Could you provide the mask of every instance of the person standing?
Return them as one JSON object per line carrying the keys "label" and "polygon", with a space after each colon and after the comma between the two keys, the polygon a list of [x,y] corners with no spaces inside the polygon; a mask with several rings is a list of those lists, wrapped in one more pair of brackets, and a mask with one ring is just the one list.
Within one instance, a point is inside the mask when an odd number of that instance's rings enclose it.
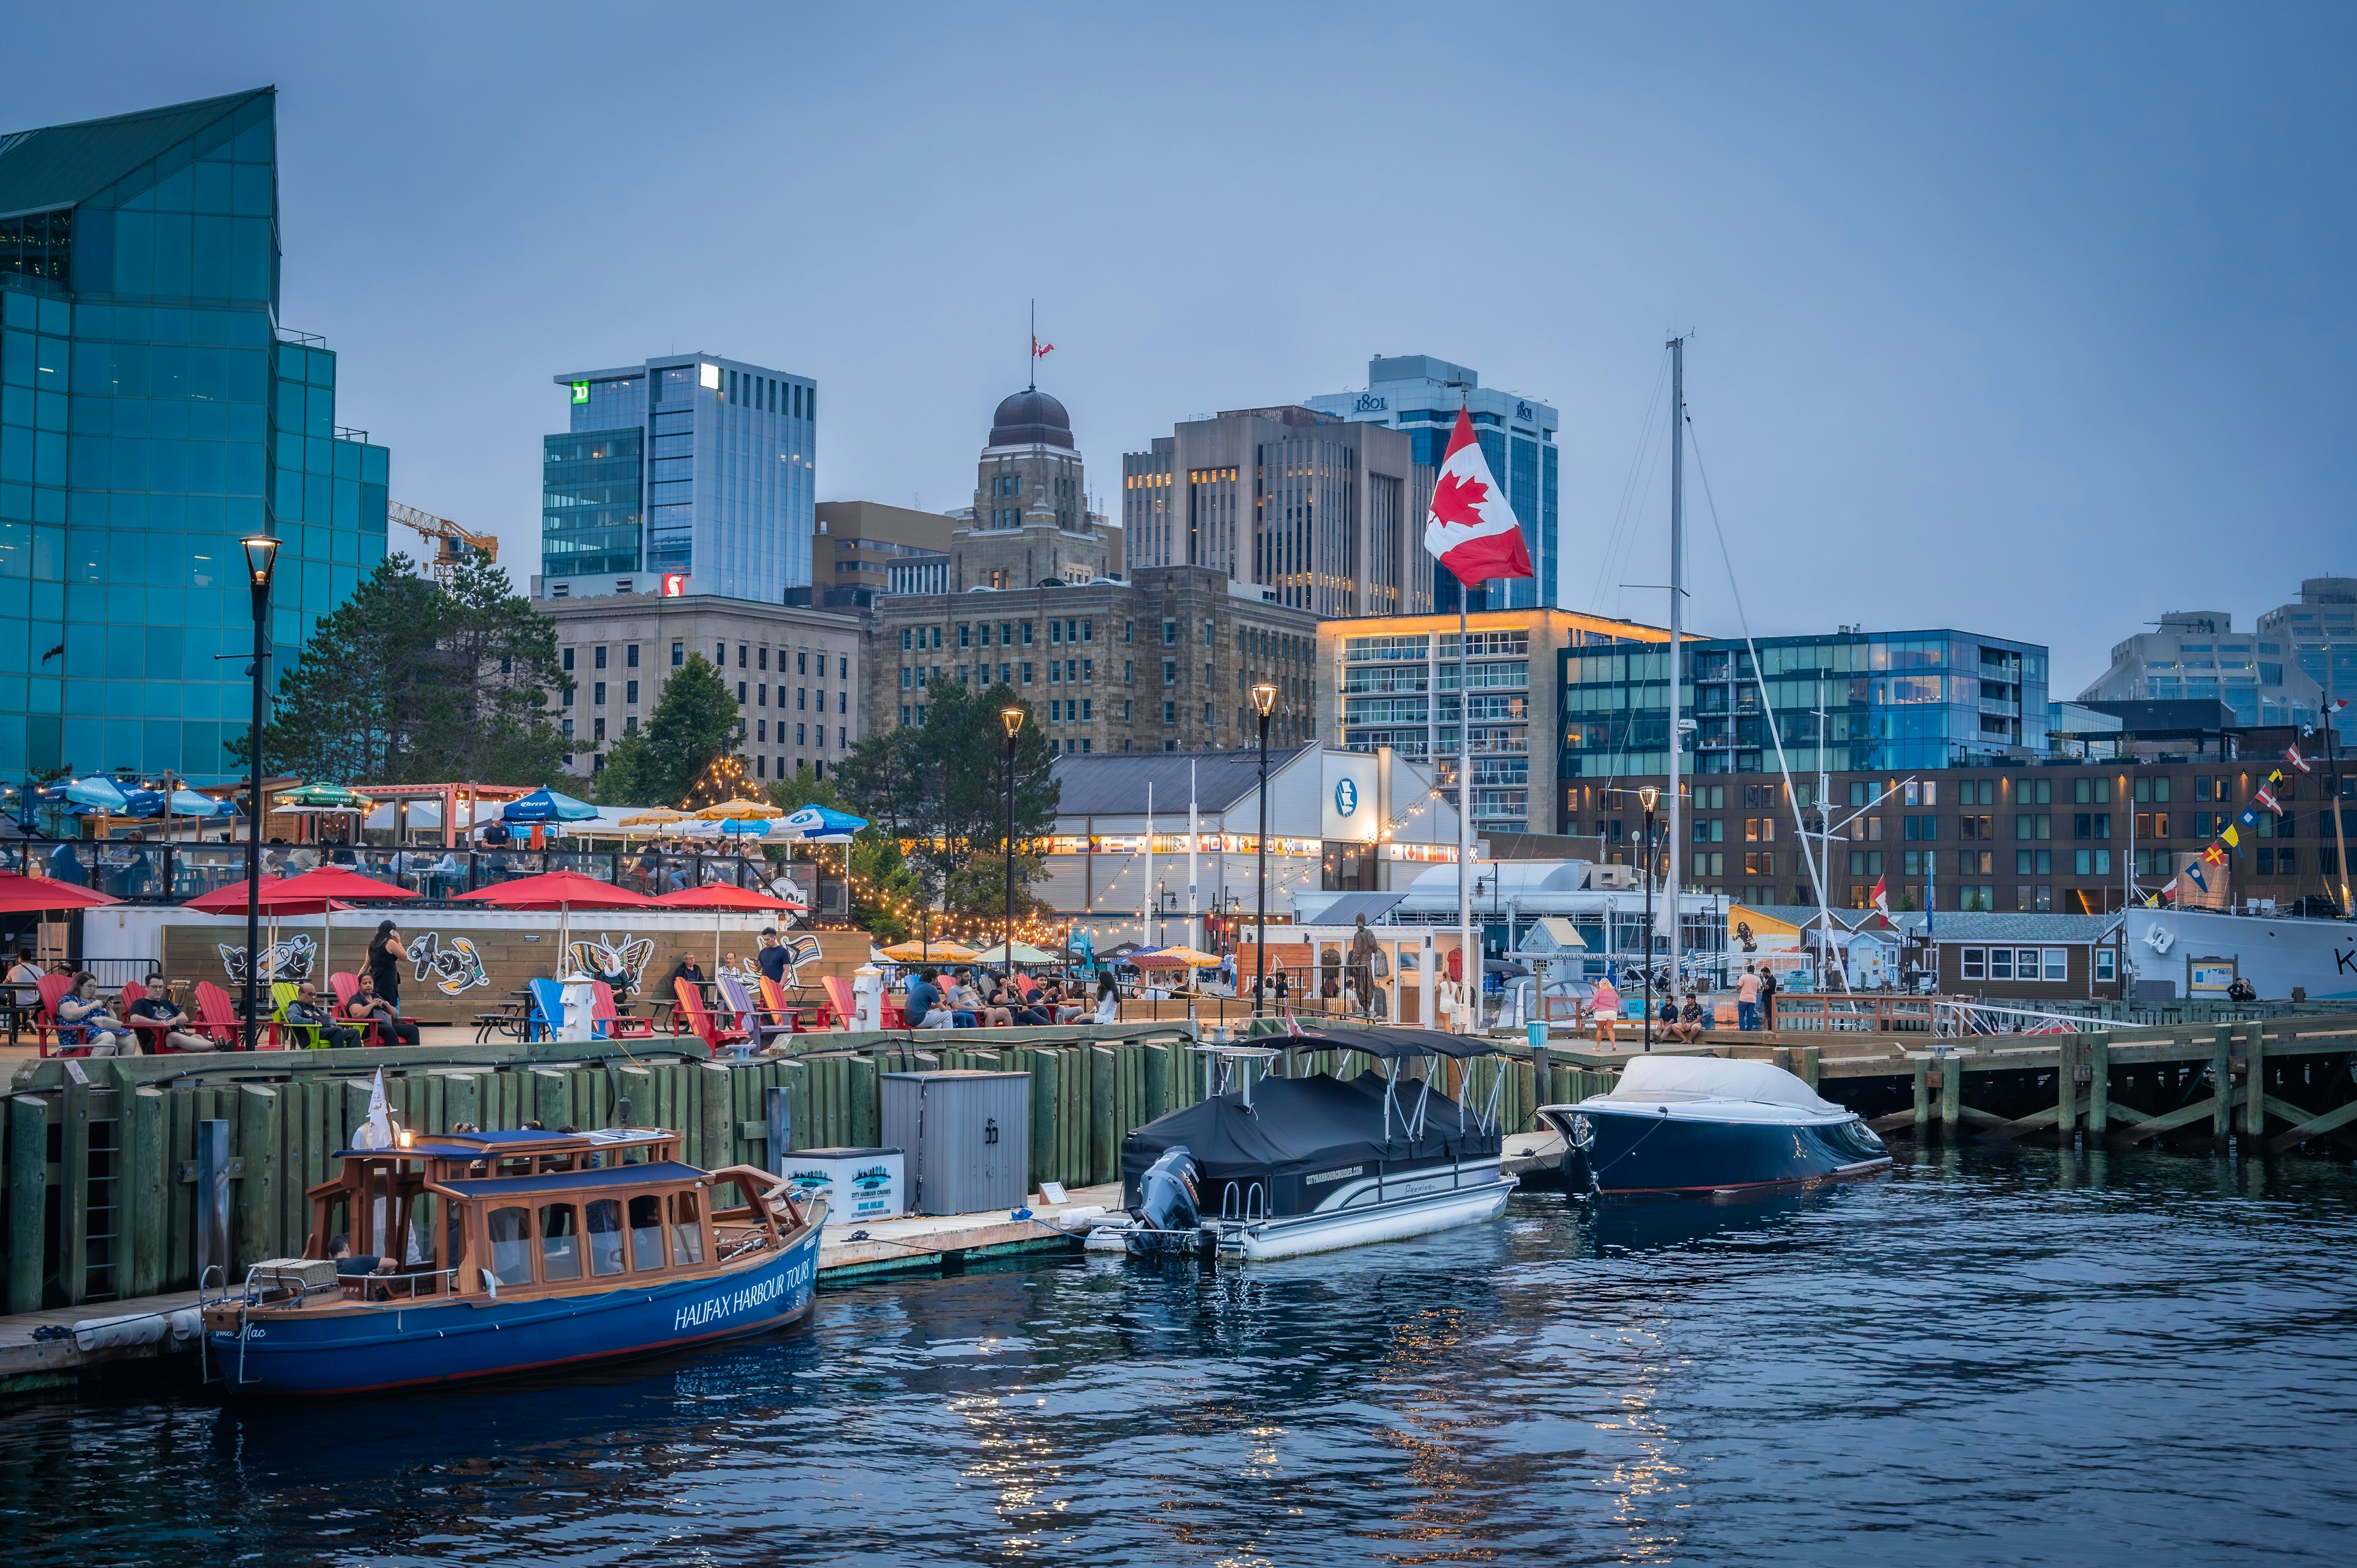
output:
{"label": "person standing", "polygon": [[780,940],[776,928],[765,928],[760,933],[757,961],[762,976],[783,989],[788,985],[788,952]]}
{"label": "person standing", "polygon": [[1617,1043],[1615,1026],[1619,1019],[1621,999],[1609,974],[1598,979],[1591,1000],[1591,1017],[1597,1027],[1597,1037],[1599,1044]]}
{"label": "person standing", "polygon": [[370,944],[367,973],[376,994],[396,1014],[400,1005],[399,984],[401,965],[407,960],[408,955],[394,921],[382,920]]}
{"label": "person standing", "polygon": [[1743,1032],[1753,1032],[1758,1026],[1758,1006],[1760,992],[1760,979],[1754,964],[1747,962],[1738,985],[1738,1029]]}
{"label": "person standing", "polygon": [[1775,1031],[1775,999],[1779,987],[1772,969],[1763,963],[1760,972],[1760,1001],[1761,1026],[1764,1031],[1771,1032]]}

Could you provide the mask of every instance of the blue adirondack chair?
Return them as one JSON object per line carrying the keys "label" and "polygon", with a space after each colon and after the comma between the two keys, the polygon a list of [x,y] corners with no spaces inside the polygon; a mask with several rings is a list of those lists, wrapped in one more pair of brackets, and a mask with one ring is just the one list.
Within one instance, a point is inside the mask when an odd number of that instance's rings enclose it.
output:
{"label": "blue adirondack chair", "polygon": [[[554,979],[533,979],[529,983],[531,997],[525,1033],[527,1039],[551,1039],[565,1018],[563,988]],[[605,1026],[600,1023],[596,1026],[597,1037],[603,1037],[606,1032]]]}

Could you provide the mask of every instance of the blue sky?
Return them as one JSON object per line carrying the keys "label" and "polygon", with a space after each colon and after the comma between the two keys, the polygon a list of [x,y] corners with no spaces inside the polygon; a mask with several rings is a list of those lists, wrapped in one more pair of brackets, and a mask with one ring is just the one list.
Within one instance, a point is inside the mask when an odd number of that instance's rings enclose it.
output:
{"label": "blue sky", "polygon": [[[285,325],[325,334],[343,356],[341,416],[393,447],[395,499],[497,531],[520,572],[536,557],[538,436],[564,422],[556,371],[698,347],[816,376],[822,386],[819,494],[946,509],[967,501],[990,407],[1022,378],[1028,299],[1057,349],[1040,380],[1069,404],[1096,491],[1116,493],[1120,456],[1187,415],[1360,385],[1370,352],[1441,354],[1563,411],[1565,604],[1659,618],[1665,562],[1666,476],[1642,421],[1669,328],[1689,330],[1688,400],[1753,628],[1953,625],[2051,644],[2058,693],[2094,678],[2112,642],[2168,608],[2218,607],[2246,622],[2320,571],[2357,572],[2352,514],[2352,11],[2343,7],[2077,5],[1948,7],[1853,5],[1185,7],[75,6],[16,14],[3,130],[100,115],[272,82],[279,88]],[[1695,484],[1693,622],[1733,633],[1738,617]]]}

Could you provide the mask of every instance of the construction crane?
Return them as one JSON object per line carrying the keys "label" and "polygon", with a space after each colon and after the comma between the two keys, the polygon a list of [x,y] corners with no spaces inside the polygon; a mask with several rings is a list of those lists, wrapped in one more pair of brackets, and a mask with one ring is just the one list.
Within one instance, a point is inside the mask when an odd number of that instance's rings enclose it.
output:
{"label": "construction crane", "polygon": [[436,542],[425,564],[437,583],[447,587],[456,568],[467,560],[468,551],[487,563],[496,563],[499,541],[494,536],[474,533],[450,520],[429,514],[397,502],[388,503],[388,520],[407,526],[426,540]]}

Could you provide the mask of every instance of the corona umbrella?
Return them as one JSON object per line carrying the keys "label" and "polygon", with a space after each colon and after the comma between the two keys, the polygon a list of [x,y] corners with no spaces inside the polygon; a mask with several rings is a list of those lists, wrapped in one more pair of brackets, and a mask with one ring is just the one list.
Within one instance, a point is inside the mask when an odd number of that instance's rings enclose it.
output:
{"label": "corona umbrella", "polygon": [[507,803],[501,811],[502,820],[512,822],[535,823],[594,821],[600,815],[597,807],[543,787]]}

